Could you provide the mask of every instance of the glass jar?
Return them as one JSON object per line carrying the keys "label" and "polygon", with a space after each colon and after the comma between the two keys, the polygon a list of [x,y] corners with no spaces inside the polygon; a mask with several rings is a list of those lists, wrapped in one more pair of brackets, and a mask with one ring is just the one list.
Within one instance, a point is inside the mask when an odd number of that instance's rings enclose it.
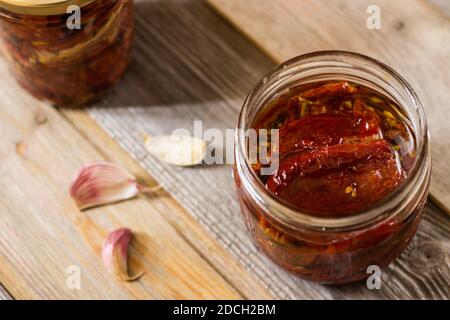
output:
{"label": "glass jar", "polygon": [[[18,83],[34,96],[60,106],[80,106],[93,101],[116,81],[124,72],[129,62],[133,31],[133,0],[52,0],[36,1],[0,0],[0,49]],[[76,20],[78,13],[80,18]]]}
{"label": "glass jar", "polygon": [[[412,88],[400,75],[387,66],[376,60],[359,54],[337,51],[325,51],[302,55],[284,63],[268,74],[261,80],[247,98],[240,114],[235,144],[235,168],[234,174],[238,197],[247,227],[257,247],[277,264],[303,278],[326,284],[346,283],[363,279],[369,276],[368,266],[375,265],[382,269],[387,266],[400,255],[415,234],[423,214],[430,181],[431,163],[427,126],[423,108]],[[415,160],[407,178],[397,189],[368,209],[355,215],[340,217],[320,217],[302,212],[281,201],[267,189],[253,169],[249,160],[247,131],[258,113],[262,111],[279,94],[294,86],[307,83],[334,80],[350,81],[370,88],[394,100],[400,107],[410,122],[415,135]]]}

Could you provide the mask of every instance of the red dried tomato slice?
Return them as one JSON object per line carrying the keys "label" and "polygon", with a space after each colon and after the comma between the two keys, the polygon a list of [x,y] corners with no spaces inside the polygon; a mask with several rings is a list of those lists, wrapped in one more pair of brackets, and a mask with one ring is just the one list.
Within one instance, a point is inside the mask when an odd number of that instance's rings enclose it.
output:
{"label": "red dried tomato slice", "polygon": [[329,83],[309,90],[302,94],[302,97],[306,99],[314,99],[326,96],[335,95],[352,94],[357,92],[357,88],[351,85],[347,82],[339,82],[335,83]]}
{"label": "red dried tomato slice", "polygon": [[405,173],[397,161],[395,154],[387,141],[383,140],[378,140],[370,143],[356,144],[341,144],[323,147],[310,151],[297,151],[289,153],[285,158],[280,161],[280,166],[277,172],[267,180],[266,187],[287,202],[304,211],[325,216],[334,216],[357,211],[368,207],[382,198],[394,189],[404,179]]}
{"label": "red dried tomato slice", "polygon": [[280,153],[285,153],[293,150],[304,149],[321,146],[346,143],[368,142],[372,140],[382,139],[382,135],[378,119],[370,115],[364,115],[360,113],[351,114],[345,113],[338,113],[334,114],[322,114],[305,117],[291,122],[287,124],[280,129]]}

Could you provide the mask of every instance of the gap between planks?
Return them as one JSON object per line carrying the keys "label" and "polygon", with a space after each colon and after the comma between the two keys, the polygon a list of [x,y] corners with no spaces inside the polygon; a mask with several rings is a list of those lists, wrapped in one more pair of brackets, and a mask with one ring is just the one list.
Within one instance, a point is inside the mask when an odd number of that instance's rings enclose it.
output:
{"label": "gap between planks", "polygon": [[[386,271],[386,282],[381,292],[368,291],[364,283],[342,286],[322,286],[295,278],[272,264],[252,246],[242,222],[232,186],[231,170],[223,166],[207,167],[201,166],[191,170],[178,170],[155,160],[145,151],[140,133],[159,134],[168,134],[175,128],[191,128],[193,119],[203,119],[206,128],[234,128],[238,110],[245,96],[260,77],[273,66],[272,62],[220,18],[204,8],[203,4],[195,1],[171,1],[163,2],[145,1],[138,7],[136,18],[135,62],[128,73],[107,99],[90,109],[89,114],[157,180],[164,184],[173,196],[253,274],[269,287],[272,293],[279,298],[326,298],[363,298],[367,299],[380,298],[387,299],[413,297],[448,297],[449,269],[438,257],[443,256],[448,242],[448,225],[441,223],[446,217],[431,204],[426,208],[428,213],[423,221],[415,244]],[[429,267],[416,276],[417,264],[421,265],[420,256],[424,247],[423,242],[437,248],[431,259],[437,259],[437,271]],[[440,285],[444,288],[431,290]]]}
{"label": "gap between planks", "polygon": [[0,282],[0,300],[14,300],[14,298],[12,296],[2,284]]}
{"label": "gap between planks", "polygon": [[448,88],[450,84],[450,25],[449,15],[450,3],[444,0],[401,0],[397,1],[381,0],[376,3],[381,9],[382,29],[369,31],[365,24],[368,16],[366,12],[367,6],[374,4],[369,0],[348,1],[342,0],[331,0],[326,2],[301,0],[293,1],[252,0],[243,2],[239,0],[208,0],[207,3],[244,34],[257,46],[276,62],[280,63],[291,57],[312,51],[325,50],[343,50],[359,52],[377,58],[398,70],[411,84],[418,93],[426,111],[431,138],[433,161],[432,183],[430,189],[431,198],[446,212],[450,215],[450,180],[447,173],[450,172],[450,164],[447,160],[450,148],[450,131],[446,122],[445,107],[450,99]]}
{"label": "gap between planks", "polygon": [[[78,131],[53,108],[32,98],[19,88],[7,71],[4,61],[0,61],[0,71],[2,75],[0,119],[3,141],[0,147],[1,164],[0,197],[0,267],[0,281],[16,299],[102,299],[106,298],[125,299],[205,299],[220,298],[231,299],[242,298],[241,294],[199,255],[196,249],[184,240],[161,214],[161,210],[169,210],[167,206],[156,198],[138,198],[129,201],[84,212],[80,212],[67,194],[66,188],[70,180],[82,164],[102,157],[89,142],[82,138]],[[101,244],[110,230],[124,225],[128,226],[140,235],[132,241],[130,265],[133,270],[145,270],[147,274],[136,283],[123,283],[105,272],[100,256]],[[82,270],[82,290],[71,290],[66,286],[67,266],[77,264]],[[46,122],[37,124],[34,117],[38,114],[46,118]]]}
{"label": "gap between planks", "polygon": [[[271,299],[273,298],[267,291],[259,281],[250,274],[215,240],[199,225],[197,221],[166,192],[161,190],[155,197],[161,197],[163,205],[167,206],[167,210],[164,210],[164,216],[167,220],[184,240],[192,246],[202,258],[236,290],[243,298],[250,299]],[[155,180],[124,150],[103,129],[99,127],[98,123],[87,114],[84,110],[68,109],[61,109],[60,107],[59,111],[72,126],[87,140],[91,143],[98,152],[104,156],[104,158],[122,165],[136,174],[137,177],[146,185],[156,185]]]}

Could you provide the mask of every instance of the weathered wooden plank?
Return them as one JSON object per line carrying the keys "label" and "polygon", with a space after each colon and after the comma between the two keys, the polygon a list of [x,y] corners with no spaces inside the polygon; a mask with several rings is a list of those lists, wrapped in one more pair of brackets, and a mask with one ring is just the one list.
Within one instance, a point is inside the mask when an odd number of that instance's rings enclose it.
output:
{"label": "weathered wooden plank", "polygon": [[426,0],[426,1],[437,9],[439,13],[440,13],[450,18],[450,2],[449,2],[446,0]]}
{"label": "weathered wooden plank", "polygon": [[[169,299],[185,299],[242,298],[241,294],[227,282],[177,230],[163,217],[163,212],[171,208],[162,204],[158,194],[153,197],[142,197],[129,201],[84,212],[78,210],[67,192],[70,181],[82,165],[88,162],[106,158],[89,143],[53,108],[26,95],[8,75],[5,63],[0,60],[0,72],[3,81],[0,87],[0,131],[2,139],[0,146],[0,258],[0,281],[16,299],[22,299],[133,299],[138,298]],[[131,270],[145,270],[145,276],[135,283],[122,283],[106,272],[100,257],[102,243],[110,231],[123,226],[131,228],[136,234],[131,247]],[[67,270],[70,265],[80,269],[80,290],[67,285],[69,275]],[[163,192],[161,197],[168,197]]]}
{"label": "weathered wooden plank", "polygon": [[422,0],[376,1],[381,11],[381,30],[369,30],[365,24],[369,16],[366,12],[369,5],[376,4],[369,0],[357,0],[353,1],[339,0],[324,1],[312,0],[292,0],[288,1],[258,0],[241,1],[237,0],[208,0],[211,4],[278,62],[303,53],[320,50],[344,50],[360,52],[381,60],[400,72],[411,84],[417,92],[426,110],[432,142],[433,166],[433,176],[431,188],[431,194],[443,208],[450,213],[450,180],[447,175],[450,170],[449,154],[450,146],[450,131],[446,118],[446,107],[450,98],[450,25],[450,21],[438,9],[449,11],[450,5],[448,1],[434,1],[435,7]]}
{"label": "weathered wooden plank", "polygon": [[[298,279],[273,265],[253,247],[243,224],[234,193],[230,166],[203,166],[186,169],[175,168],[161,163],[146,153],[142,139],[142,133],[157,134],[170,133],[177,128],[192,129],[194,120],[202,120],[204,128],[217,128],[223,131],[236,126],[237,114],[246,95],[255,83],[274,63],[202,3],[193,1],[155,2],[151,1],[139,1],[136,5],[136,38],[134,62],[125,77],[104,101],[88,111],[114,139],[125,149],[223,245],[253,274],[278,298],[365,298],[448,297],[448,269],[439,264],[443,271],[437,280],[424,271],[416,278],[408,276],[405,281],[398,270],[409,269],[408,264],[416,260],[405,255],[384,274],[383,290],[375,292],[368,290],[363,283],[336,287],[326,287]],[[446,218],[439,210],[432,208],[421,227],[424,239],[429,239],[429,234],[444,249],[449,240],[448,225],[441,221]],[[416,255],[423,249],[416,245],[416,250],[409,250]],[[440,288],[430,292],[427,286]]]}
{"label": "weathered wooden plank", "polygon": [[[256,279],[221,245],[183,208],[168,194],[162,191],[155,197],[151,197],[153,205],[158,207],[161,214],[191,246],[195,248],[205,260],[235,288],[241,295],[247,299],[268,299],[272,298],[264,287],[262,283]],[[136,173],[142,183],[146,185],[155,185],[156,183],[143,168],[142,168],[103,130],[99,126],[84,110],[65,109],[60,110],[67,120],[72,123],[101,154],[105,158],[109,159]]]}

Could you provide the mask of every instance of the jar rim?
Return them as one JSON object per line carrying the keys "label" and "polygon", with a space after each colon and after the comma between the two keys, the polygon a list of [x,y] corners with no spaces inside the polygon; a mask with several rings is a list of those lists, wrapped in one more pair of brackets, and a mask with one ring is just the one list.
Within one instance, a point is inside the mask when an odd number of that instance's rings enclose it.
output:
{"label": "jar rim", "polygon": [[17,14],[32,15],[42,16],[53,15],[66,14],[69,6],[73,5],[82,7],[87,5],[97,0],[0,0],[0,8],[4,9]]}
{"label": "jar rim", "polygon": [[[420,181],[429,177],[431,166],[431,159],[427,158],[429,154],[428,131],[424,109],[416,93],[405,79],[392,68],[376,59],[355,52],[332,50],[334,51],[317,51],[304,54],[294,57],[279,65],[267,73],[257,84],[247,97],[241,110],[238,122],[238,130],[236,130],[236,165],[238,174],[243,174],[246,178],[241,180],[247,190],[256,201],[270,212],[272,218],[283,224],[296,228],[310,227],[316,229],[326,230],[351,229],[369,225],[399,213],[406,204],[399,201],[409,195],[416,194],[420,191]],[[280,73],[290,69],[310,59],[327,58],[334,62],[342,62],[346,59],[353,59],[364,64],[370,64],[387,73],[401,85],[410,99],[417,113],[419,124],[418,128],[414,127],[416,138],[416,158],[413,166],[405,181],[390,194],[369,208],[355,213],[350,216],[338,217],[320,217],[303,212],[281,200],[266,188],[263,183],[252,168],[246,153],[246,141],[245,130],[249,128],[246,118],[247,113],[254,99],[267,84],[269,80],[277,77]],[[398,199],[396,203],[392,203],[394,199]],[[405,104],[400,107],[406,108]]]}

